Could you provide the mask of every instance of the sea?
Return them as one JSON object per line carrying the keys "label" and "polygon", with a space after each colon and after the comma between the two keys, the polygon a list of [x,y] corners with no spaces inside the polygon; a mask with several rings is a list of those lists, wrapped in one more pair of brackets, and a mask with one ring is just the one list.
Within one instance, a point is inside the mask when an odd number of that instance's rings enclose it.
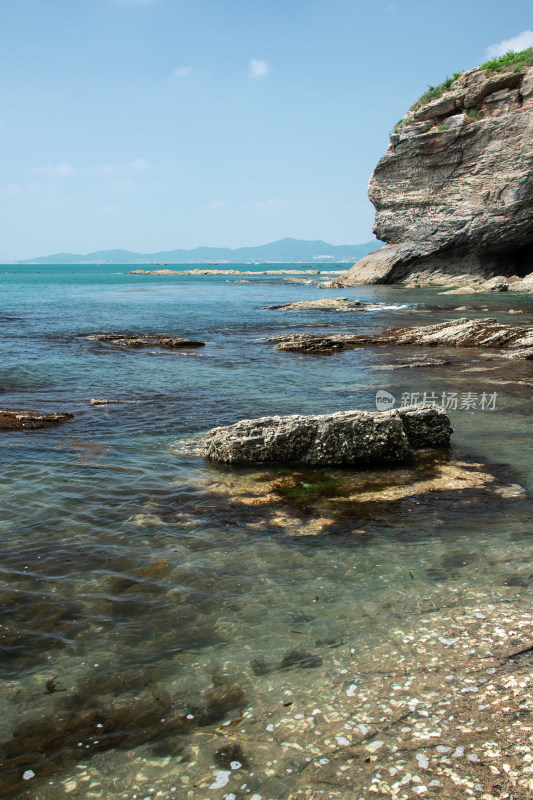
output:
{"label": "sea", "polygon": [[[321,356],[277,351],[267,338],[286,333],[372,333],[468,316],[531,325],[533,317],[531,298],[511,294],[445,295],[441,290],[378,286],[318,290],[316,283],[328,276],[303,274],[299,282],[282,273],[295,265],[227,265],[246,275],[131,275],[131,265],[0,265],[0,402],[2,408],[70,412],[75,419],[43,430],[1,433],[0,514],[0,796],[45,800],[100,798],[272,799],[316,796],[306,782],[306,765],[326,757],[327,726],[315,721],[336,691],[351,692],[350,663],[444,605],[454,608],[518,598],[530,611],[533,550],[531,428],[533,381],[530,361],[506,360],[503,352],[451,348],[359,347]],[[396,406],[419,401],[447,406],[454,430],[451,449],[397,469],[299,471],[291,467],[234,468],[206,462],[198,449],[202,434],[214,427],[260,416],[328,413],[352,409],[376,410],[376,392],[389,392]],[[135,349],[92,340],[90,335],[108,332],[183,336],[205,342],[205,347],[166,350],[153,346]],[[367,303],[360,311],[274,310],[270,305],[342,296]]]}

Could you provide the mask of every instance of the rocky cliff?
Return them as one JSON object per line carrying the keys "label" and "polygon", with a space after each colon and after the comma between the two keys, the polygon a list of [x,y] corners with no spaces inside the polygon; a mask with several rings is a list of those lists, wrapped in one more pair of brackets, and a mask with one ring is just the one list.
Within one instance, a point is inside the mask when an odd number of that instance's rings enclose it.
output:
{"label": "rocky cliff", "polygon": [[533,52],[533,48],[454,76],[439,87],[430,89],[410,110],[391,133],[389,148],[376,167],[369,184],[369,196],[376,209],[374,234],[388,246],[361,259],[338,283],[345,285],[368,283],[391,283],[409,280],[451,283],[454,276],[465,275],[486,278],[501,276],[516,282],[533,271]]}

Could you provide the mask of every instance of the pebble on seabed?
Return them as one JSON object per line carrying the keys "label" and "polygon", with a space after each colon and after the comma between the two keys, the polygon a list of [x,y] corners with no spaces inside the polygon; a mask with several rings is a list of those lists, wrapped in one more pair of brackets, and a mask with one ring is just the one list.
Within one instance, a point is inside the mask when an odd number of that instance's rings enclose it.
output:
{"label": "pebble on seabed", "polygon": [[[254,771],[246,774],[245,797],[270,797],[277,780],[290,787],[293,800],[308,800],[310,786],[317,798],[322,792],[333,800],[342,800],[347,782],[357,798],[379,793],[398,799],[439,794],[447,800],[462,800],[471,794],[487,800],[502,800],[506,793],[533,792],[533,756],[528,711],[533,679],[526,657],[507,657],[530,646],[533,615],[525,612],[526,594],[495,587],[489,607],[474,588],[455,593],[437,587],[425,603],[402,618],[401,627],[387,637],[331,650],[323,666],[302,681],[302,672],[275,672],[256,680],[254,702],[247,710],[246,735],[239,726],[231,735],[237,740],[242,734]],[[112,768],[126,758],[140,762],[143,772],[131,771],[133,778],[121,777],[122,797],[167,796],[174,793],[180,759],[149,759],[134,752],[109,755],[109,764],[87,762],[76,781],[64,780],[63,793],[80,799],[84,780],[92,777],[92,796],[99,798],[116,778]],[[187,761],[187,781],[180,790],[184,800],[198,800],[198,785],[210,790],[213,800],[231,799],[242,782],[243,770],[233,758],[227,769],[211,771],[205,759],[213,757],[212,732],[197,732],[194,760]],[[166,779],[171,789],[153,790]],[[281,702],[288,692],[292,700],[288,708]],[[43,795],[43,800],[55,800],[56,795]],[[493,790],[494,784],[502,784],[502,792]]]}

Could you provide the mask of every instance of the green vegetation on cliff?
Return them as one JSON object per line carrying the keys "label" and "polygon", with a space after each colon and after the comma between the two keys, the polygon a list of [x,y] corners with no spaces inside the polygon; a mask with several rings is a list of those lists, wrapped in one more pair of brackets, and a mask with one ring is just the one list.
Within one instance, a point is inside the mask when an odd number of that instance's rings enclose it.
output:
{"label": "green vegetation on cliff", "polygon": [[[486,62],[476,69],[486,71],[488,77],[497,73],[514,72],[518,73],[533,65],[533,47],[517,52],[509,51],[503,56]],[[406,116],[397,123],[393,129],[396,133],[407,123],[412,122],[413,115],[422,107],[438,99],[447,92],[455,88],[457,92],[461,92],[461,86],[454,87],[455,83],[464,75],[464,71],[458,71],[437,86],[428,85],[427,91],[419,97],[409,110]],[[482,117],[480,110],[475,108],[469,108],[468,110],[464,109],[471,121],[476,121]],[[446,129],[442,125],[439,130]]]}
{"label": "green vegetation on cliff", "polygon": [[460,72],[454,73],[452,77],[447,77],[446,80],[437,86],[428,85],[427,91],[413,104],[409,110],[410,112],[414,112],[419,108],[441,97],[444,92],[448,91],[456,80],[462,75],[464,71],[458,71]]}
{"label": "green vegetation on cliff", "polygon": [[511,50],[504,55],[496,59],[485,62],[480,68],[492,72],[501,72],[512,71],[517,72],[526,67],[533,65],[533,46],[517,53]]}
{"label": "green vegetation on cliff", "polygon": [[[518,52],[510,51],[498,58],[486,62],[478,68],[489,72],[519,72],[529,66],[533,66],[533,47]],[[454,82],[460,78],[464,73],[464,71],[458,71],[437,86],[428,86],[428,89],[411,107],[408,112],[413,113],[421,107],[439,98],[447,91],[452,88]]]}

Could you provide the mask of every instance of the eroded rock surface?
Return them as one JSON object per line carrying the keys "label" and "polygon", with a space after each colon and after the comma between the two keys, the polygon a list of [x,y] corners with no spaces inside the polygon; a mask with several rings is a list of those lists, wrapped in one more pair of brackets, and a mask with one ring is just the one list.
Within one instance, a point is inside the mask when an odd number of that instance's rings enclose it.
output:
{"label": "eroded rock surface", "polygon": [[[369,184],[369,196],[376,209],[374,234],[388,246],[363,257],[336,285],[400,282],[417,275],[420,283],[435,280],[451,283],[454,276],[464,275],[484,278],[514,276],[519,279],[533,272],[533,66],[526,65],[510,72],[498,72],[477,68],[457,76],[439,98],[425,105],[413,107],[392,133],[389,148],[376,167]],[[515,290],[532,291],[531,281],[527,281]]]}
{"label": "eroded rock surface", "polygon": [[379,345],[402,345],[466,347],[503,348],[510,351],[509,355],[530,359],[533,358],[533,328],[517,327],[498,323],[495,319],[487,318],[472,320],[462,318],[427,326],[417,326],[405,328],[389,329],[378,335],[369,337],[361,336],[352,336],[350,340],[351,346],[368,344]]}
{"label": "eroded rock surface", "polygon": [[53,413],[47,413],[32,411],[24,411],[4,409],[0,409],[0,431],[13,431],[44,428],[56,425],[75,418],[72,414],[59,412]]}
{"label": "eroded rock surface", "polygon": [[308,465],[360,465],[384,462],[401,462],[411,455],[414,448],[448,446],[452,430],[446,412],[439,409],[413,407],[383,412],[349,411],[326,415],[309,416],[267,417],[241,421],[231,426],[214,428],[206,434],[204,442],[204,455],[214,461],[237,464],[270,463],[300,463]]}
{"label": "eroded rock surface", "polygon": [[[324,337],[309,333],[293,334],[283,334],[268,338],[267,342],[275,342],[275,349],[292,352],[307,353],[330,353],[347,348],[354,348],[365,345],[414,345],[423,346],[505,348],[509,357],[533,359],[533,328],[503,324],[492,318],[473,319],[460,318],[432,325],[416,326],[404,328],[393,328],[372,336],[357,334],[334,334]],[[431,365],[427,360],[417,360],[412,363],[407,362],[401,366],[425,367]],[[432,364],[436,366],[447,363],[438,360]]]}

